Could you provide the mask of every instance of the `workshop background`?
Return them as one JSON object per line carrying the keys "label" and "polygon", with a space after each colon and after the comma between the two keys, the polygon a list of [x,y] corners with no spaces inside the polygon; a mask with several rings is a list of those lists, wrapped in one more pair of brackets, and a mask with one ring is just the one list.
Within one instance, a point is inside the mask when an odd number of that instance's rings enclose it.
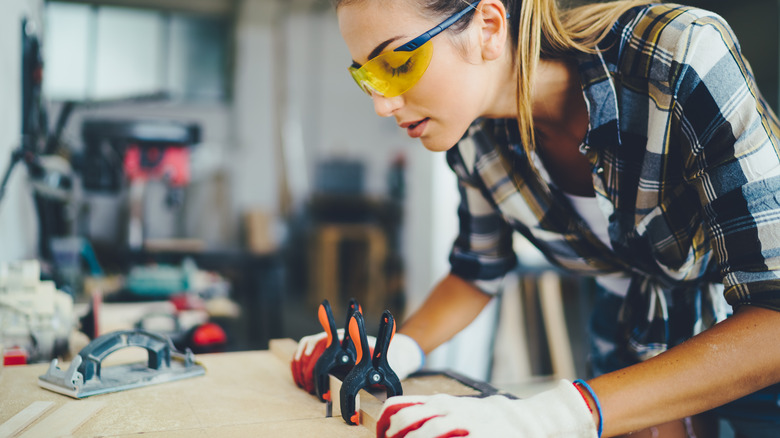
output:
{"label": "workshop background", "polygon": [[[382,309],[389,308],[399,320],[419,306],[429,290],[448,270],[448,253],[457,228],[455,178],[440,154],[429,152],[397,128],[394,120],[377,117],[371,104],[345,71],[351,59],[339,34],[334,10],[326,0],[3,0],[0,10],[0,170],[4,190],[0,195],[0,262],[39,259],[42,276],[73,298],[82,331],[138,326],[167,331],[205,351],[266,349],[270,338],[299,337],[321,331],[315,312],[323,297],[331,300],[340,326],[349,297],[356,297],[365,307],[368,322],[377,321]],[[523,264],[507,281],[502,303],[495,300],[469,329],[428,358],[429,368],[451,368],[478,379],[500,383],[517,382],[539,376],[584,376],[585,368],[584,332],[591,292],[589,281],[565,276],[550,268],[526,241],[515,242]],[[687,3],[719,12],[730,22],[743,46],[764,95],[777,111],[779,94],[780,4],[775,0],[694,0]],[[88,313],[99,307],[101,328],[89,327]],[[27,359],[49,360],[41,351]],[[204,335],[199,346],[193,329]]]}

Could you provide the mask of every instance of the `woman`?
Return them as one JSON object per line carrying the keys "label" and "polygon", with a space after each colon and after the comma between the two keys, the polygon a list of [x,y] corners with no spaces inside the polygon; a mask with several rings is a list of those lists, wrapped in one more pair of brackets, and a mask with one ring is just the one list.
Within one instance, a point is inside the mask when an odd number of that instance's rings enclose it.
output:
{"label": "woman", "polygon": [[[642,430],[636,436],[708,436],[713,432],[690,418],[780,382],[780,312],[780,214],[780,148],[778,120],[759,93],[732,32],[721,18],[707,11],[676,5],[627,1],[586,6],[560,13],[552,0],[337,0],[339,27],[353,59],[352,77],[371,96],[377,115],[395,118],[399,125],[431,151],[444,151],[460,182],[460,233],[451,252],[451,273],[436,286],[419,311],[404,323],[389,352],[392,366],[403,376],[420,367],[425,354],[468,325],[498,290],[502,276],[517,263],[511,247],[511,232],[521,232],[556,265],[596,278],[601,290],[592,322],[592,380],[562,383],[554,389],[518,402],[503,398],[395,397],[386,402],[377,430],[378,436],[616,436]],[[302,339],[292,367],[298,383],[305,387],[307,364],[316,359],[318,336]],[[757,437],[760,426],[777,436],[775,405],[761,422],[735,421],[739,433]],[[734,416],[740,412],[739,402],[724,410]]]}

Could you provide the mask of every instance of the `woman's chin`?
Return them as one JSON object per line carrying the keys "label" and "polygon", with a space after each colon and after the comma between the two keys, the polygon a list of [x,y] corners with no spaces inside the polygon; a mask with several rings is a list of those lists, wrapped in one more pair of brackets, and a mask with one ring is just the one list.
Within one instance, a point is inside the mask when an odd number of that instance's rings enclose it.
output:
{"label": "woman's chin", "polygon": [[426,136],[420,137],[420,139],[424,147],[428,150],[434,152],[443,152],[448,150],[457,144],[457,140],[453,141],[441,138],[432,137]]}

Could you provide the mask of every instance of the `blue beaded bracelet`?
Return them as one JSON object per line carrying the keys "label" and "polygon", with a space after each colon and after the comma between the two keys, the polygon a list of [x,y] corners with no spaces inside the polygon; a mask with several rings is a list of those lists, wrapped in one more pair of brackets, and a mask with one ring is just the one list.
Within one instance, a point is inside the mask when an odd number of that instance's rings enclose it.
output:
{"label": "blue beaded bracelet", "polygon": [[603,429],[603,419],[601,406],[598,398],[593,390],[585,381],[581,379],[577,379],[572,384],[579,385],[587,391],[595,402],[599,420],[597,435],[600,438],[601,438]]}

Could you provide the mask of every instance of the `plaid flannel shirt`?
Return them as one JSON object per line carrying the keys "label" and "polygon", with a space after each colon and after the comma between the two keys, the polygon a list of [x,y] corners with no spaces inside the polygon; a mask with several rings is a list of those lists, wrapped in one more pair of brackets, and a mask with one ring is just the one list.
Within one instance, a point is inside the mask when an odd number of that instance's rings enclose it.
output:
{"label": "plaid flannel shirt", "polygon": [[[525,235],[553,264],[588,276],[620,272],[632,278],[620,316],[626,345],[639,361],[656,354],[724,318],[728,306],[717,306],[723,293],[731,306],[750,304],[780,310],[780,128],[777,119],[760,94],[733,33],[721,17],[704,10],[672,4],[658,4],[633,8],[618,20],[596,54],[576,54],[582,86],[589,113],[589,129],[580,151],[589,158],[598,205],[609,221],[608,231],[612,249],[599,240],[573,209],[561,191],[541,177],[536,157],[528,157],[521,146],[515,120],[477,120],[457,146],[447,152],[448,163],[458,176],[461,201],[458,211],[461,226],[450,256],[452,273],[476,283],[500,278],[517,264],[510,236],[515,230]],[[684,330],[670,330],[669,307],[689,309],[673,323]]]}

